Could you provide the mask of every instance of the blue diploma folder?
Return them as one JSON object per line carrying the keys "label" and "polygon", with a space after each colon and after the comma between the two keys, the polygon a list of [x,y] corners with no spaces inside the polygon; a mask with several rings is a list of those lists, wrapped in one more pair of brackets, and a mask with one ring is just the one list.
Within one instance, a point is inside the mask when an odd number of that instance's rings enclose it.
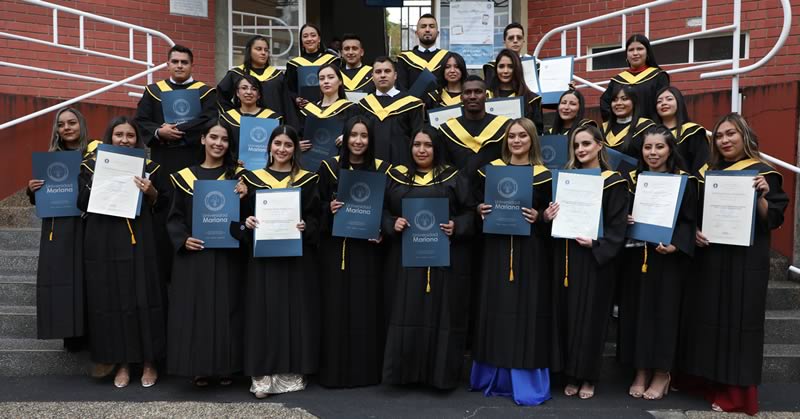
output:
{"label": "blue diploma folder", "polygon": [[362,239],[377,239],[380,233],[380,228],[386,177],[383,173],[354,170],[340,170],[337,195],[337,199],[345,204],[334,215],[332,235],[338,237],[348,237]]}
{"label": "blue diploma folder", "polygon": [[[627,232],[628,237],[636,240],[648,242],[656,244],[663,243],[665,246],[671,243],[675,225],[682,201],[687,181],[687,176],[676,175],[667,173],[649,172],[644,172],[639,175],[658,176],[680,176],[681,178],[678,197],[671,225],[669,228],[661,226],[636,222],[628,227]],[[646,181],[642,186],[647,187]]]}
{"label": "blue diploma folder", "polygon": [[435,75],[427,69],[424,69],[419,75],[412,86],[408,90],[409,95],[419,98],[424,98],[426,93],[430,91],[435,90],[438,84],[437,80]]}
{"label": "blue diploma folder", "polygon": [[197,118],[201,112],[201,107],[199,90],[195,89],[183,89],[164,92],[161,94],[163,117],[166,122],[172,124],[181,124]]}
{"label": "blue diploma folder", "polygon": [[238,152],[239,159],[243,161],[246,169],[251,170],[261,169],[267,167],[268,149],[267,151],[268,140],[273,130],[279,125],[279,120],[267,118],[243,117],[241,119],[239,134],[239,148]]}
{"label": "blue diploma folder", "polygon": [[440,228],[440,224],[449,223],[449,203],[447,198],[403,198],[402,203],[402,216],[411,224],[402,232],[402,267],[427,267],[450,266],[450,254],[449,239]]}
{"label": "blue diploma folder", "polygon": [[529,236],[531,232],[531,225],[523,217],[522,208],[531,208],[533,197],[533,172],[532,167],[528,166],[515,167],[511,166],[494,166],[488,165],[486,169],[486,176],[484,196],[484,203],[492,205],[492,210],[483,221],[483,233]]}
{"label": "blue diploma folder", "polygon": [[628,155],[615,150],[609,147],[606,147],[608,158],[609,159],[608,163],[612,170],[619,172],[621,176],[627,180],[633,179],[635,171],[637,170],[638,163],[637,159]]}
{"label": "blue diploma folder", "polygon": [[[556,195],[558,182],[558,173],[574,173],[586,175],[593,175],[600,176],[602,171],[598,168],[594,169],[566,169],[556,170],[552,172],[552,196],[551,201],[555,202]],[[603,238],[603,213],[601,209],[599,220],[597,239]]]}
{"label": "blue diploma folder", "polygon": [[240,200],[239,196],[234,190],[237,184],[237,180],[195,180],[193,189],[192,237],[204,241],[204,248],[239,248],[239,242],[230,235],[230,228],[231,222],[239,221]]}
{"label": "blue diploma folder", "polygon": [[[256,241],[254,232],[254,240],[253,253],[254,257],[294,257],[303,256],[303,245],[302,236],[298,239],[257,240]],[[269,194],[276,192],[285,192],[289,191],[296,192],[298,207],[302,209],[301,204],[301,190],[298,188],[262,189],[256,191],[256,200],[262,200],[269,199]]]}
{"label": "blue diploma folder", "polygon": [[564,167],[568,160],[568,152],[569,140],[566,135],[544,135],[540,137],[540,145],[542,157],[545,166],[549,169],[560,169]]}
{"label": "blue diploma folder", "polygon": [[344,123],[337,118],[319,118],[310,114],[306,119],[303,134],[304,139],[310,140],[312,144],[312,148],[302,153],[301,162],[301,166],[306,170],[313,171],[317,171],[322,161],[338,154],[338,149],[335,139],[342,134]]}
{"label": "blue diploma folder", "polygon": [[33,179],[44,180],[44,185],[35,192],[36,208],[36,215],[40,218],[77,216],[81,215],[81,211],[77,208],[78,178],[82,157],[80,151],[63,151],[59,152],[36,152],[32,154]]}
{"label": "blue diploma folder", "polygon": [[298,92],[300,96],[309,100],[315,100],[320,97],[321,94],[319,88],[319,75],[318,77],[319,66],[301,66],[297,68]]}
{"label": "blue diploma folder", "polygon": [[[143,162],[142,173],[139,177],[147,177],[149,180],[149,173],[145,173],[145,169],[147,162],[146,153],[146,149],[117,146],[109,144],[99,144],[97,148],[97,152],[103,151],[104,152],[113,153],[142,158]],[[139,191],[136,213],[136,217],[140,215],[143,195],[143,192]]]}

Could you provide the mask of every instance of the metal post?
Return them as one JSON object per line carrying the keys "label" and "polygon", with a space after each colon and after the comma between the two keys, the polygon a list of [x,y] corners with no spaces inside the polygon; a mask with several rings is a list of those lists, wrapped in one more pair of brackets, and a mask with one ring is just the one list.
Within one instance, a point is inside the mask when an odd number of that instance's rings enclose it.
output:
{"label": "metal post", "polygon": [[58,44],[58,11],[57,9],[53,9],[53,43]]}
{"label": "metal post", "polygon": [[576,57],[579,58],[581,57],[581,28],[579,25],[576,29],[576,33],[577,37],[576,42]]}
{"label": "metal post", "polygon": [[[152,36],[148,33],[146,37],[147,41],[147,65],[148,69],[153,68],[154,64],[153,65]],[[147,74],[147,85],[152,84],[153,82],[152,72]]]}
{"label": "metal post", "polygon": [[738,72],[739,67],[740,47],[741,25],[741,0],[734,0],[733,20],[733,24],[735,27],[733,34],[732,59],[732,69],[735,73],[732,78],[731,89],[731,112],[741,112],[741,101],[739,91],[739,76]]}
{"label": "metal post", "polygon": [[650,36],[650,9],[646,7],[645,12],[645,35],[649,40]]}
{"label": "metal post", "polygon": [[79,16],[79,46],[80,50],[85,48],[84,35],[84,16],[80,15],[82,16]]}
{"label": "metal post", "polygon": [[622,15],[621,16],[622,20],[621,39],[621,46],[624,50],[627,37],[627,32],[626,34],[627,28],[627,23],[626,15],[624,14]]}
{"label": "metal post", "polygon": [[567,55],[567,50],[566,52],[567,44],[567,31],[563,31],[561,35],[561,54],[562,56]]}

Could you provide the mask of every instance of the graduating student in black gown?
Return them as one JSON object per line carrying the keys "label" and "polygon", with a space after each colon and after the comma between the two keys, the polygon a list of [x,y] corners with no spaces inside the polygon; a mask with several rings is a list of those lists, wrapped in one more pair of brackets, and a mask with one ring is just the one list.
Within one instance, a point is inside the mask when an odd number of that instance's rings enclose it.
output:
{"label": "graduating student in black gown", "polygon": [[375,91],[375,87],[372,81],[372,66],[367,65],[362,62],[365,52],[363,48],[361,39],[357,34],[351,33],[347,33],[342,36],[341,59],[342,63],[341,72],[341,77],[343,81],[345,92],[353,92],[370,93]]}
{"label": "graduating student in black gown", "polygon": [[714,410],[746,413],[754,416],[758,409],[758,386],[761,382],[766,297],[770,266],[770,233],[784,223],[784,213],[790,200],[782,188],[782,176],[761,158],[757,136],[740,115],[733,113],[722,117],[714,127],[709,170],[754,170],[759,173],[752,181],[757,194],[753,244],[748,247],[711,243],[702,232],[702,215],[696,236],[697,254],[696,273],[686,285],[686,302],[682,325],[684,338],[681,370],[705,380],[702,391]]}
{"label": "graduating student in black gown", "polygon": [[613,113],[612,104],[616,89],[620,86],[631,86],[640,99],[641,109],[640,115],[644,118],[653,119],[656,115],[655,104],[657,92],[670,84],[670,78],[667,72],[663,70],[658,66],[654,52],[647,37],[640,34],[633,34],[626,42],[626,62],[630,67],[612,78],[600,100],[600,108],[603,121],[608,121]]}
{"label": "graduating student in black gown", "polygon": [[240,75],[236,84],[236,96],[234,100],[234,107],[220,111],[219,122],[231,132],[228,138],[229,146],[236,161],[239,157],[240,129],[243,118],[276,119],[283,123],[284,121],[283,115],[267,107],[263,106],[264,101],[261,93],[263,90],[259,81],[253,75]]}
{"label": "graduating student in black gown", "polygon": [[[42,339],[64,339],[64,346],[67,350],[74,351],[80,350],[84,344],[85,326],[85,312],[83,266],[83,219],[79,216],[46,218],[42,219],[36,286],[36,300],[37,338]],[[63,108],[56,112],[48,152],[73,151],[85,154],[88,140],[87,125],[84,116],[74,108]],[[32,205],[36,205],[35,192],[45,185],[45,180],[33,179],[28,182],[26,192]]]}
{"label": "graduating student in black gown", "polygon": [[[558,366],[557,340],[554,331],[553,304],[552,293],[553,287],[550,227],[541,216],[551,198],[551,174],[542,162],[538,136],[532,121],[524,118],[511,121],[501,142],[502,154],[501,158],[491,162],[491,166],[518,166],[529,167],[533,175],[533,204],[531,208],[520,208],[524,219],[531,224],[531,236],[483,234],[482,268],[480,274],[479,314],[472,348],[473,362],[470,385],[473,390],[481,390],[487,395],[510,395],[518,405],[539,405],[550,398],[549,368]],[[484,202],[486,169],[482,169],[474,185],[473,199],[477,202]],[[482,219],[492,211],[491,205],[482,203],[476,207]]]}
{"label": "graduating student in black gown", "polygon": [[463,90],[463,85],[467,78],[468,74],[465,62],[462,56],[453,52],[449,52],[444,59],[444,66],[439,83],[440,87],[433,91],[429,92],[424,100],[426,108],[428,110],[437,108],[457,105],[461,105],[461,94]]}
{"label": "graduating student in black gown", "polygon": [[663,87],[657,94],[656,105],[657,116],[656,120],[671,129],[673,136],[677,139],[678,151],[686,165],[686,170],[695,176],[702,176],[708,166],[710,146],[705,128],[689,119],[686,102],[680,90],[673,86]]}
{"label": "graduating student in black gown", "polygon": [[338,62],[338,57],[324,51],[322,47],[321,32],[318,26],[312,23],[306,23],[300,28],[301,55],[293,58],[286,64],[286,84],[289,98],[293,103],[298,113],[304,107],[306,103],[310,102],[314,103],[321,99],[319,89],[307,88],[301,92],[301,85],[298,79],[300,68],[305,67],[317,67],[336,62]]}
{"label": "graduating student in black gown", "polygon": [[524,97],[524,112],[523,116],[530,119],[534,122],[538,132],[544,132],[541,96],[529,90],[524,80],[524,76],[521,61],[517,53],[507,49],[503,49],[498,54],[496,60],[496,70],[493,78],[487,81],[491,98],[518,97]]}
{"label": "graduating student in black gown", "polygon": [[[244,336],[244,373],[252,377],[251,391],[259,399],[269,395],[305,389],[305,375],[317,373],[320,355],[320,293],[317,271],[316,251],[321,207],[318,192],[318,176],[300,168],[299,136],[291,126],[281,125],[272,132],[268,143],[269,161],[267,168],[244,172],[242,178],[248,188],[248,197],[242,204],[241,227],[232,226],[232,230],[243,243],[248,254],[244,304],[245,309]],[[303,255],[298,257],[253,257],[253,231],[260,221],[254,216],[256,191],[262,189],[279,189],[298,188],[301,194],[301,220],[296,226],[302,233]]]}
{"label": "graduating student in black gown", "polygon": [[216,87],[218,104],[221,115],[229,110],[239,108],[236,102],[238,83],[243,75],[249,75],[255,78],[259,83],[261,102],[261,106],[287,118],[285,122],[296,127],[298,123],[294,110],[294,106],[286,92],[285,77],[282,71],[270,65],[270,57],[269,40],[263,36],[257,35],[249,39],[245,46],[243,64],[230,69]]}
{"label": "graduating student in black gown", "polygon": [[[126,387],[130,380],[130,363],[143,363],[142,386],[147,387],[154,385],[158,377],[154,361],[164,358],[166,343],[165,327],[166,317],[162,294],[163,290],[156,259],[153,213],[168,202],[159,191],[167,189],[162,170],[158,164],[148,160],[145,167],[146,176],[130,179],[143,192],[140,215],[133,219],[90,213],[85,213],[84,248],[84,270],[91,360],[98,363],[119,364],[114,383],[116,387]],[[118,117],[111,121],[103,138],[103,143],[122,147],[143,148],[144,144],[137,127],[128,117]],[[88,209],[96,157],[92,155],[82,163],[78,206],[83,212]]]}
{"label": "graduating student in black gown", "polygon": [[[168,322],[167,366],[169,374],[194,377],[194,384],[201,387],[208,385],[208,377],[220,377],[220,384],[230,385],[230,376],[242,370],[242,329],[244,322],[244,313],[242,301],[243,265],[244,259],[241,249],[205,249],[203,241],[192,236],[193,230],[194,186],[195,180],[235,180],[243,169],[239,168],[231,150],[230,131],[220,124],[214,124],[201,138],[206,156],[202,164],[183,169],[169,176],[175,188],[172,199],[167,226],[176,253],[174,259],[172,281],[170,285],[170,300]],[[244,184],[240,183],[236,188],[240,198],[246,195]],[[227,199],[235,199],[236,195],[232,192]]]}
{"label": "graduating student in black gown", "polygon": [[[389,252],[385,262],[384,303],[388,324],[387,338],[383,361],[383,382],[389,384],[403,384],[420,383],[440,389],[453,389],[459,384],[467,335],[470,282],[470,246],[475,224],[475,213],[466,206],[469,189],[454,167],[446,165],[443,158],[444,148],[434,129],[426,127],[416,134],[410,147],[414,163],[413,167],[398,166],[390,170],[385,199],[382,230],[389,245]],[[403,198],[448,198],[450,221],[438,226],[450,239],[450,267],[402,267],[402,235],[410,222],[401,216]]]}
{"label": "graduating student in black gown", "polygon": [[321,280],[322,300],[322,341],[320,369],[318,377],[319,383],[327,387],[350,387],[379,384],[381,380],[385,329],[382,300],[383,296],[383,266],[382,237],[372,240],[336,237],[332,236],[333,218],[344,204],[336,199],[340,172],[350,170],[356,170],[383,173],[389,172],[389,164],[374,157],[374,135],[368,120],[361,116],[355,116],[347,122],[343,131],[343,144],[339,156],[323,161],[318,173],[320,200],[322,207],[322,217],[320,225],[321,271],[325,280]]}
{"label": "graduating student in black gown", "polygon": [[652,120],[642,117],[642,103],[636,91],[629,86],[619,85],[613,91],[612,114],[602,127],[604,135],[605,146],[638,159],[641,151],[642,141],[642,135],[645,130],[655,124]]}
{"label": "graduating student in black gown", "polygon": [[569,138],[573,130],[578,127],[586,125],[598,126],[594,120],[585,118],[585,100],[583,95],[577,90],[567,90],[561,94],[554,119],[553,126],[546,130],[544,134],[561,135],[565,135]]}
{"label": "graduating student in black gown", "polygon": [[[556,283],[554,293],[558,306],[557,323],[564,373],[569,383],[563,392],[568,396],[579,394],[581,399],[594,397],[595,385],[600,375],[607,328],[611,312],[617,273],[616,264],[617,256],[624,245],[628,210],[628,184],[617,172],[609,170],[601,131],[592,126],[584,126],[576,129],[572,135],[567,169],[600,168],[604,179],[601,219],[603,226],[603,236],[596,240],[584,237],[573,239],[554,239],[554,275]],[[552,221],[558,214],[559,205],[555,201],[544,212],[545,220]]]}
{"label": "graduating student in black gown", "polygon": [[[667,394],[678,346],[680,311],[685,281],[691,277],[691,259],[694,253],[694,244],[696,225],[698,182],[696,178],[681,170],[682,162],[675,139],[667,127],[659,125],[647,129],[644,134],[644,142],[637,173],[647,171],[686,176],[687,180],[678,212],[671,243],[645,243],[644,247],[630,249],[631,256],[627,261],[630,275],[621,275],[619,310],[618,353],[619,360],[625,365],[636,369],[636,376],[629,390],[631,397],[653,400],[660,399]],[[636,220],[629,214],[628,225]],[[635,192],[635,183],[631,192]]]}
{"label": "graduating student in black gown", "polygon": [[439,34],[438,23],[433,14],[425,13],[418,20],[415,33],[418,39],[419,44],[410,50],[402,51],[398,56],[397,70],[398,74],[397,85],[404,90],[411,89],[419,76],[426,70],[430,71],[438,80],[442,80],[443,67],[445,63],[444,59],[449,51],[440,49],[435,45]]}

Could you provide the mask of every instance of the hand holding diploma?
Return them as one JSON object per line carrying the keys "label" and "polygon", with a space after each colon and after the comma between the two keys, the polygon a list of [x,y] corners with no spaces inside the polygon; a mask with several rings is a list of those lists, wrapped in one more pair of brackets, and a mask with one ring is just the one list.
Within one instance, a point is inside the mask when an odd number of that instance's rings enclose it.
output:
{"label": "hand holding diploma", "polygon": [[31,192],[35,192],[41,188],[44,184],[44,180],[34,179],[28,181],[28,188]]}
{"label": "hand holding diploma", "polygon": [[204,249],[204,243],[202,240],[191,237],[188,237],[186,240],[184,245],[187,250],[194,251],[199,251]]}
{"label": "hand holding diploma", "polygon": [[171,124],[165,123],[157,130],[156,134],[159,139],[167,141],[174,141],[183,138],[184,132],[177,129],[177,124]]}
{"label": "hand holding diploma", "polygon": [[157,200],[158,192],[149,179],[143,178],[138,176],[134,176],[134,181],[138,189],[147,197],[149,202],[152,204]]}
{"label": "hand holding diploma", "polygon": [[[522,206],[521,210],[523,214],[523,218],[530,224],[534,224],[538,217],[538,212],[535,210],[523,207]],[[482,203],[477,206],[477,211],[481,217],[482,220],[485,220],[486,215],[492,212],[492,207],[490,204]]]}

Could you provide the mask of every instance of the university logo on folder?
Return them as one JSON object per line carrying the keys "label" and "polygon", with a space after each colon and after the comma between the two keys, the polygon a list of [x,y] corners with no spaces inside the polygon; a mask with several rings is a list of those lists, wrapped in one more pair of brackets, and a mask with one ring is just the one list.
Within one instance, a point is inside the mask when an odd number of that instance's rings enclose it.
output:
{"label": "university logo on folder", "polygon": [[568,160],[568,151],[569,141],[567,136],[563,135],[544,135],[540,137],[540,144],[542,159],[545,166],[549,169],[560,169],[564,167]]}
{"label": "university logo on folder", "polygon": [[195,180],[193,189],[192,237],[203,241],[204,248],[239,248],[239,242],[230,235],[230,228],[231,222],[239,221],[240,198],[234,190],[237,184],[237,180]]}
{"label": "university logo on folder", "polygon": [[36,207],[36,214],[38,218],[80,216],[82,212],[77,208],[78,182],[79,171],[82,157],[80,151],[63,151],[59,152],[36,152],[32,154],[33,179],[44,180],[44,185],[35,193]]}
{"label": "university logo on folder", "polygon": [[305,170],[316,171],[319,167],[322,161],[338,154],[338,148],[336,145],[336,138],[341,134],[345,123],[337,118],[319,118],[313,115],[309,115],[306,119],[304,129],[304,138],[311,141],[312,148],[302,153],[301,164]]}
{"label": "university logo on folder", "polygon": [[529,236],[531,232],[531,225],[523,217],[522,208],[531,208],[533,197],[533,169],[529,166],[516,167],[508,166],[494,166],[488,165],[486,169],[486,174],[484,203],[492,205],[492,211],[486,215],[483,224],[483,232],[495,234]]}
{"label": "university logo on folder", "polygon": [[195,89],[182,89],[162,92],[161,96],[164,121],[171,124],[181,124],[197,118],[201,112],[201,106],[199,90]]}
{"label": "university logo on folder", "polygon": [[274,129],[279,125],[278,119],[265,118],[243,117],[241,119],[239,134],[239,159],[243,161],[246,169],[251,170],[255,170],[265,168],[267,164],[268,154],[267,146],[269,137]]}
{"label": "university logo on folder", "polygon": [[354,170],[340,170],[337,195],[337,199],[345,204],[334,215],[332,235],[338,237],[349,237],[361,239],[377,239],[380,233],[380,227],[386,176],[382,173]]}
{"label": "university logo on folder", "polygon": [[301,66],[297,68],[299,93],[301,97],[309,98],[319,97],[319,77],[318,73],[320,66]]}
{"label": "university logo on folder", "polygon": [[438,225],[448,223],[449,217],[449,203],[447,198],[403,198],[402,203],[402,215],[411,225],[402,232],[402,266],[407,267],[433,267],[450,265],[450,254],[449,239]]}

